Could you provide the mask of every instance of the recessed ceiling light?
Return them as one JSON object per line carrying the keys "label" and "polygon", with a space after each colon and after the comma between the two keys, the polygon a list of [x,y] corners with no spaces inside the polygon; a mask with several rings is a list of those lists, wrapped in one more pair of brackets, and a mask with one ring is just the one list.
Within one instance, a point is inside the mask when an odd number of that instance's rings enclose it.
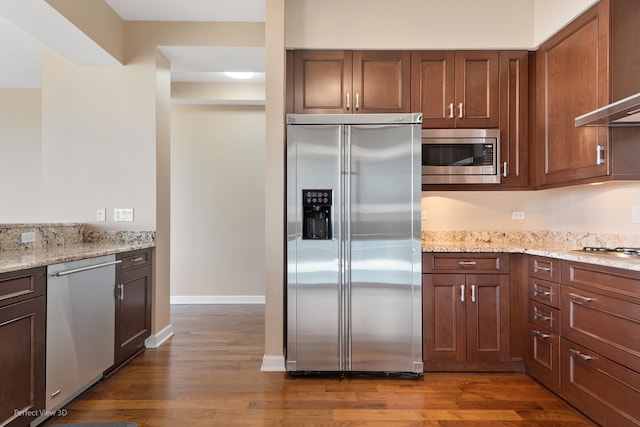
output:
{"label": "recessed ceiling light", "polygon": [[253,77],[254,73],[252,72],[225,72],[226,75],[232,78],[244,80]]}

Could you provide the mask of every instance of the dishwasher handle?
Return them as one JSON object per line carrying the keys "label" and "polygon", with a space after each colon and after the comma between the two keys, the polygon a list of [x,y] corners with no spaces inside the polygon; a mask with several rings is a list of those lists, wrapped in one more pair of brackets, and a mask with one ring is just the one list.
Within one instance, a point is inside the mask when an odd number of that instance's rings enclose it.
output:
{"label": "dishwasher handle", "polygon": [[84,267],[63,271],[51,274],[52,277],[59,277],[68,275],[80,272],[91,270],[108,266],[117,264],[122,263],[122,260],[117,260],[113,261]]}

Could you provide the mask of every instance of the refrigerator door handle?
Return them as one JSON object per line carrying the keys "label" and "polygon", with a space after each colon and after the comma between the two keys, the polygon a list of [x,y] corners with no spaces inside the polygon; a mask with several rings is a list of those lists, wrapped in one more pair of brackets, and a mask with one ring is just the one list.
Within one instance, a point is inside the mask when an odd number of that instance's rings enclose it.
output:
{"label": "refrigerator door handle", "polygon": [[346,369],[352,370],[351,326],[350,322],[351,316],[351,298],[352,286],[351,264],[352,256],[351,247],[352,243],[351,204],[351,176],[352,172],[351,165],[351,126],[345,126],[344,130],[345,140],[344,139],[346,173],[343,181],[345,197],[345,214],[343,221],[345,228],[345,270],[346,288],[344,304],[345,316],[345,325],[346,329],[345,340],[346,347],[345,362]]}

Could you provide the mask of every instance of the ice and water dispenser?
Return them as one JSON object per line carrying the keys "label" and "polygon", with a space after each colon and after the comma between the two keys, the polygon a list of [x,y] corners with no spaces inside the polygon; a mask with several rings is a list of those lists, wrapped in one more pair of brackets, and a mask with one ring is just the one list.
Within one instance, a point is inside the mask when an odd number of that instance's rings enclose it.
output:
{"label": "ice and water dispenser", "polygon": [[311,189],[307,190],[302,190],[303,218],[303,222],[302,239],[317,240],[331,240],[332,238],[332,190],[326,189]]}

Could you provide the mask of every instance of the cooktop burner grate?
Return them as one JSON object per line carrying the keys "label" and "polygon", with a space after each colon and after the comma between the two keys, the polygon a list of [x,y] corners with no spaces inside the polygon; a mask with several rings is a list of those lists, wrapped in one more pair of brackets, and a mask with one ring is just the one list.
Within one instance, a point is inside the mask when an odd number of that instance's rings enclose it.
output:
{"label": "cooktop burner grate", "polygon": [[640,257],[640,248],[626,247],[616,247],[614,248],[602,247],[586,246],[582,248],[582,252],[588,252],[606,254],[622,254],[627,255],[636,256]]}

